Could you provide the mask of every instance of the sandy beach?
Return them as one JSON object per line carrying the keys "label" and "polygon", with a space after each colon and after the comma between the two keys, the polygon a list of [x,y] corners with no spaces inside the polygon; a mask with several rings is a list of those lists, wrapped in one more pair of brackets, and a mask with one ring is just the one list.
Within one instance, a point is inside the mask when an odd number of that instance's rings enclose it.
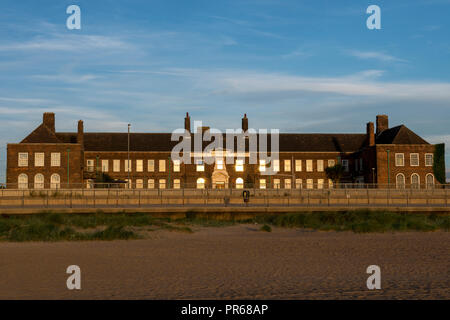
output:
{"label": "sandy beach", "polygon": [[[163,230],[152,233],[151,238],[143,240],[115,241],[0,243],[0,299],[384,299],[450,299],[450,232],[413,232],[356,234],[348,232],[324,232],[296,229],[274,228],[272,233],[259,231],[259,225],[237,225],[228,227],[195,227],[193,234]],[[381,290],[369,291],[366,286],[366,267],[375,264],[381,267]],[[81,269],[81,290],[67,290],[65,269],[70,265],[78,265]]]}

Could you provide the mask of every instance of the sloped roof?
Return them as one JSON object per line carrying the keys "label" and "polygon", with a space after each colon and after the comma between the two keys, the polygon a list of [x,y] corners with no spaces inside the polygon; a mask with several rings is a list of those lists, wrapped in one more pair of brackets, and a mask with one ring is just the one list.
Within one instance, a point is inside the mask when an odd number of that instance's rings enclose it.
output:
{"label": "sloped roof", "polygon": [[44,124],[43,123],[39,126],[24,139],[20,142],[23,143],[61,143],[61,141],[59,140],[54,132]]}
{"label": "sloped roof", "polygon": [[[359,150],[364,146],[366,134],[293,134],[281,133],[279,136],[279,152],[289,152],[293,151],[302,152],[351,152]],[[127,151],[128,147],[128,133],[84,133],[84,147],[86,151]],[[171,141],[171,133],[130,133],[130,151],[171,151],[178,141]],[[62,141],[67,143],[76,142],[76,134],[72,133],[57,133],[58,138]],[[267,143],[268,152],[271,144],[270,136],[268,136]],[[226,148],[226,138],[223,134],[223,147]],[[207,141],[203,141],[203,148],[212,142]],[[235,151],[237,147],[237,143],[235,140]]]}
{"label": "sloped roof", "polygon": [[376,143],[379,144],[430,144],[404,125],[400,125],[383,131],[376,137]]}

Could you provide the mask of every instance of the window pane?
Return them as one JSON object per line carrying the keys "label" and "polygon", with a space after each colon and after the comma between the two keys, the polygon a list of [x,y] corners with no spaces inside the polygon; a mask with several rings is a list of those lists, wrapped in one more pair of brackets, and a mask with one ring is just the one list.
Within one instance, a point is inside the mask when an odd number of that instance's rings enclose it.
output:
{"label": "window pane", "polygon": [[28,166],[28,153],[19,153],[18,156],[18,165],[19,167]]}
{"label": "window pane", "polygon": [[285,179],[284,181],[285,185],[285,189],[291,189],[291,179]]}
{"label": "window pane", "polygon": [[38,167],[44,166],[44,153],[35,153],[35,166]]}
{"label": "window pane", "polygon": [[324,161],[322,160],[317,160],[317,171],[319,172],[323,172],[324,170]]}
{"label": "window pane", "polygon": [[116,172],[120,172],[120,160],[113,160],[113,171]]}
{"label": "window pane", "polygon": [[302,171],[302,160],[295,160],[295,171],[299,172]]}
{"label": "window pane", "polygon": [[284,160],[284,171],[286,172],[290,172],[291,170],[291,160]]}
{"label": "window pane", "polygon": [[155,170],[155,164],[154,160],[148,160],[148,172],[154,172]]}
{"label": "window pane", "polygon": [[109,168],[109,160],[105,159],[103,159],[101,163],[102,167],[102,172],[108,172]]}
{"label": "window pane", "polygon": [[173,163],[173,171],[176,172],[180,172],[180,160],[174,160]]}
{"label": "window pane", "polygon": [[143,160],[136,160],[136,172],[143,172]]}
{"label": "window pane", "polygon": [[313,170],[313,160],[306,160],[306,171],[308,172],[312,172]]}
{"label": "window pane", "polygon": [[51,153],[51,166],[58,167],[60,166],[60,153]]}

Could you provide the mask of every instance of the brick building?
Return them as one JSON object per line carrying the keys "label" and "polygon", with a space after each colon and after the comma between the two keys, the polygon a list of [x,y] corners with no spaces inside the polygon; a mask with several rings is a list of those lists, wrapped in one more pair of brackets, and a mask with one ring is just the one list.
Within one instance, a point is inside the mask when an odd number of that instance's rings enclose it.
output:
{"label": "brick building", "polygon": [[[249,164],[248,156],[242,160],[236,158],[230,165],[222,158],[217,158],[214,164],[210,165],[199,162],[190,164],[179,163],[171,160],[171,151],[178,141],[171,141],[171,133],[106,133],[84,132],[83,122],[79,120],[77,132],[55,132],[55,114],[44,113],[42,123],[21,142],[7,144],[7,188],[90,188],[102,172],[115,181],[128,182],[127,187],[138,188],[178,188],[182,187],[199,188],[241,188],[245,187],[266,188],[333,188],[333,183],[326,175],[326,167],[341,163],[345,171],[340,182],[385,185],[400,188],[429,188],[437,184],[433,170],[433,161],[435,146],[430,144],[403,125],[389,128],[387,115],[378,115],[376,121],[376,129],[373,122],[367,123],[366,133],[350,134],[296,134],[280,133],[279,138],[279,161],[274,164],[278,172],[273,175],[264,175],[266,163]],[[191,122],[187,113],[184,128],[191,133]],[[246,114],[242,120],[242,131],[249,129]]]}

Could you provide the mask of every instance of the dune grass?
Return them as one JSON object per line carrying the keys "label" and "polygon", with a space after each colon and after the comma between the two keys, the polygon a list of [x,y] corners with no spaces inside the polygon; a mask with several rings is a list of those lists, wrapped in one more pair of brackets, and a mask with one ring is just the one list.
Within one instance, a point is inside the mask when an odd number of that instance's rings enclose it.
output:
{"label": "dune grass", "polygon": [[262,224],[261,231],[271,232],[273,227],[304,228],[329,231],[350,231],[358,233],[404,231],[421,231],[450,230],[450,214],[427,214],[397,213],[381,211],[357,210],[342,212],[326,212],[271,214],[248,215],[222,214],[208,214],[191,212],[185,215],[174,215],[160,216],[144,213],[121,213],[107,214],[100,211],[90,214],[68,214],[45,212],[36,215],[24,216],[0,216],[0,241],[52,241],[136,239],[145,237],[143,230],[149,231],[162,230],[189,233],[193,233],[192,226],[209,227],[223,227],[243,223]]}

